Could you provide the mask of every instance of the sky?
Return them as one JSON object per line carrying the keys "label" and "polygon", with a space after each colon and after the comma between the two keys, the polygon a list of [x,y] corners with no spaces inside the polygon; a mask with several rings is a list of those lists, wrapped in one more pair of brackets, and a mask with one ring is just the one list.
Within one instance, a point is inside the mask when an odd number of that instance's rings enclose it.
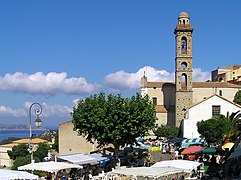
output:
{"label": "sky", "polygon": [[206,0],[170,0],[166,1],[156,0],[66,0],[21,0],[0,0],[0,7],[0,124],[24,124],[28,125],[30,121],[29,112],[31,112],[31,122],[35,119],[34,109],[39,105],[35,105],[30,109],[31,104],[37,102],[43,107],[41,117],[43,127],[57,127],[61,123],[71,120],[70,112],[79,100],[100,92],[111,93],[119,93],[125,97],[129,97],[140,91],[140,79],[145,73],[149,81],[174,81],[175,63],[175,41],[174,30],[177,23],[177,17],[183,11],[188,13],[194,29],[193,36],[193,81],[204,81],[209,80],[211,71],[217,68],[241,63],[241,0],[230,1]]}

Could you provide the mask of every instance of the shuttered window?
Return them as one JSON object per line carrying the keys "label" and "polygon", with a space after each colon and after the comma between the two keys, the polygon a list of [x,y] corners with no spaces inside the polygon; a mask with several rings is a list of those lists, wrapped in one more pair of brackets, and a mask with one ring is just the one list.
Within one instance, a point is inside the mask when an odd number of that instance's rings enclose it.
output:
{"label": "shuttered window", "polygon": [[220,109],[221,109],[220,105],[213,105],[212,108],[212,116],[215,116],[220,115]]}

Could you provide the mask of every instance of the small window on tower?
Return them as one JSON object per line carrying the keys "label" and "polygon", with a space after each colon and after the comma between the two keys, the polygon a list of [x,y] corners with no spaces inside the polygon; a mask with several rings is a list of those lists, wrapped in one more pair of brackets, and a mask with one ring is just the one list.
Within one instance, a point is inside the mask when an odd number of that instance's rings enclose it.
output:
{"label": "small window on tower", "polygon": [[222,90],[219,90],[219,95],[222,96]]}
{"label": "small window on tower", "polygon": [[155,97],[152,98],[153,102],[153,106],[154,104],[156,107],[157,103],[157,98]]}
{"label": "small window on tower", "polygon": [[182,41],[181,46],[181,52],[182,54],[186,54],[187,52],[187,41],[186,37],[182,37],[181,43]]}

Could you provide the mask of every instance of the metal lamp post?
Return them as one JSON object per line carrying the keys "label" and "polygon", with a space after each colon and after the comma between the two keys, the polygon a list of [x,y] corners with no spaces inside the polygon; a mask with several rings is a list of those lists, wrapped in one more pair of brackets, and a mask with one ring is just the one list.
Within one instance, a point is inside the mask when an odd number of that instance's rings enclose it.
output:
{"label": "metal lamp post", "polygon": [[32,141],[32,128],[31,113],[32,107],[37,105],[39,107],[35,108],[35,111],[34,112],[37,117],[35,121],[33,122],[35,122],[35,126],[38,128],[40,127],[42,122],[40,118],[39,119],[39,115],[41,115],[42,111],[42,106],[38,103],[33,103],[29,108],[29,121],[30,119],[29,123],[30,137],[29,146],[29,150],[28,148],[30,155],[31,153],[31,163],[35,162],[33,160],[33,151],[34,149]]}

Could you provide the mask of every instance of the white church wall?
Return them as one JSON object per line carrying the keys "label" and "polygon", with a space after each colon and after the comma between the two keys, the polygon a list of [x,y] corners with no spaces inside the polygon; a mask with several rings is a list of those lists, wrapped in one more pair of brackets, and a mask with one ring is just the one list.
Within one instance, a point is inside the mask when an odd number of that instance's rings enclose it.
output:
{"label": "white church wall", "polygon": [[188,115],[187,119],[184,120],[183,129],[183,136],[186,138],[198,138],[200,135],[197,130],[197,122],[201,121],[202,120],[207,120],[211,118],[212,116],[212,106],[215,105],[220,105],[220,114],[226,115],[228,111],[230,114],[237,111],[241,109],[239,106],[234,105],[234,104],[223,99],[217,96],[214,96],[192,107],[188,110]]}

